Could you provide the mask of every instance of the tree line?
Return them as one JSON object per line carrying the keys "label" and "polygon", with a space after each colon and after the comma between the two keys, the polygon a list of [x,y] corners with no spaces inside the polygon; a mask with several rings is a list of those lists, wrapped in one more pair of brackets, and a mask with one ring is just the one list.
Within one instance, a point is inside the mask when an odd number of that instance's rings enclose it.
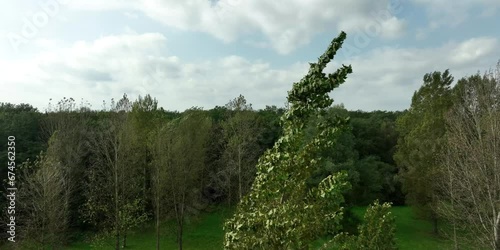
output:
{"label": "tree line", "polygon": [[[282,133],[278,120],[286,109],[270,106],[256,111],[241,94],[224,105],[208,110],[192,108],[182,112],[167,111],[158,107],[156,99],[148,95],[131,102],[125,94],[119,101],[110,101],[109,109],[92,110],[85,104],[78,105],[73,98],[64,98],[56,104],[51,104],[44,113],[27,104],[16,105],[7,103],[0,104],[1,137],[16,135],[17,143],[19,201],[19,228],[26,231],[18,233],[20,237],[28,236],[29,245],[64,245],[72,240],[72,235],[80,230],[100,230],[97,241],[114,234],[116,246],[126,246],[127,231],[152,219],[159,231],[161,222],[173,218],[177,220],[178,241],[181,245],[184,217],[194,215],[217,205],[234,206],[248,193],[255,177],[257,159],[266,150],[272,147]],[[348,171],[350,182],[354,188],[346,193],[346,199],[350,205],[365,205],[376,199],[403,204],[400,184],[395,180],[396,168],[389,154],[396,144],[395,121],[400,112],[374,112],[348,111],[340,105],[327,109],[324,119],[352,116],[347,129],[343,131],[339,143],[321,153],[326,159],[309,180],[309,185],[317,185],[324,176],[342,170]],[[315,133],[317,120],[312,120],[307,127],[307,138]],[[6,169],[2,168],[2,176],[7,177]],[[6,162],[6,151],[0,157]]]}
{"label": "tree line", "polygon": [[454,250],[470,246],[481,248],[500,249],[500,77],[500,60],[496,68],[459,79],[456,83],[449,70],[432,72],[425,75],[420,89],[414,93],[410,108],[397,119],[396,127],[399,134],[396,152],[394,158],[400,170],[399,174],[407,199],[407,203],[415,207],[421,216],[433,222],[435,234],[441,234],[451,239],[454,243]]}

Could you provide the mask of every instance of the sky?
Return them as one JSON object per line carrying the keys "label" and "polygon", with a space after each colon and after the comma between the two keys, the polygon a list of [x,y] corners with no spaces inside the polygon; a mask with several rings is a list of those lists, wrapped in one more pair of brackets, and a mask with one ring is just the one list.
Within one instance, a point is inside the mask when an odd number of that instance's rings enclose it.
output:
{"label": "sky", "polygon": [[150,93],[164,109],[181,111],[194,106],[206,109],[224,105],[241,94],[257,109],[270,105],[284,106],[288,90],[308,72],[309,63],[315,62],[341,30],[348,34],[343,47],[324,72],[332,72],[342,64],[352,65],[353,71],[343,85],[332,92],[336,104],[343,104],[348,110],[403,110],[409,108],[412,94],[421,86],[423,77],[427,73],[449,69],[455,80],[493,68],[500,58],[500,0],[236,0],[20,0],[3,2],[0,18],[0,102],[29,103],[43,112],[50,104],[67,97],[91,105],[93,109],[101,109],[103,101],[118,100],[125,94],[132,100]]}

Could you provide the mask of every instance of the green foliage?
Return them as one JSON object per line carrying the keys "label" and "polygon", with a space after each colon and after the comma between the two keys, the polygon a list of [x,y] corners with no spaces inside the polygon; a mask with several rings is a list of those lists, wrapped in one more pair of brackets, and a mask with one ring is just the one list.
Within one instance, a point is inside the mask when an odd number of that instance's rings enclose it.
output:
{"label": "green foliage", "polygon": [[[15,136],[16,150],[16,163],[19,165],[29,159],[32,161],[35,160],[42,150],[45,150],[47,146],[45,141],[41,140],[41,133],[40,124],[42,120],[42,115],[37,110],[37,109],[28,104],[22,104],[16,105],[8,103],[0,103],[0,139],[4,141],[0,142],[5,145],[0,146],[0,161],[3,165],[7,163],[7,155],[6,138],[9,136]],[[5,179],[7,176],[7,167],[0,167],[0,173],[1,179]]]}
{"label": "green foliage", "polygon": [[308,188],[306,182],[320,162],[316,157],[319,152],[326,147],[332,145],[345,128],[347,123],[347,119],[338,119],[322,122],[317,125],[319,129],[317,135],[304,145],[304,130],[310,118],[318,115],[320,111],[330,106],[333,101],[329,96],[329,92],[344,82],[347,76],[352,70],[350,66],[343,66],[334,73],[326,76],[323,70],[337,52],[346,36],[343,31],[338,37],[334,39],[324,54],[319,58],[318,63],[312,63],[308,74],[299,82],[295,83],[288,95],[289,108],[281,118],[281,122],[283,129],[283,136],[278,139],[273,148],[265,152],[259,160],[257,167],[257,175],[249,194],[243,198],[236,211],[235,215],[224,224],[226,232],[224,246],[227,249],[305,249],[313,239],[328,232],[333,233],[339,229],[339,223],[342,217],[342,205],[343,199],[342,192],[349,188],[346,173],[337,173],[324,178],[317,187]]}
{"label": "green foliage", "polygon": [[[200,194],[200,188],[199,184],[205,169],[205,158],[208,141],[212,123],[210,119],[200,110],[196,109],[189,109],[180,118],[175,119],[164,125],[160,129],[157,133],[154,143],[157,147],[154,152],[155,159],[153,162],[153,181],[157,180],[153,186],[154,197],[161,200],[157,200],[154,205],[158,209],[160,205],[168,208],[170,214],[176,221],[176,225],[175,230],[180,249],[182,250],[184,225],[186,217],[195,212],[197,204],[199,204]],[[161,215],[162,211],[157,210],[157,216]]]}
{"label": "green foliage", "polygon": [[421,215],[433,219],[437,224],[437,218],[434,210],[436,201],[437,184],[440,177],[441,166],[439,157],[443,152],[443,140],[445,132],[445,125],[444,114],[448,111],[452,104],[451,91],[450,86],[454,80],[448,70],[442,73],[438,72],[429,73],[424,76],[424,82],[420,89],[413,94],[411,108],[397,119],[397,129],[400,135],[398,140],[397,149],[394,158],[400,170],[400,175],[403,185],[403,189],[407,194],[407,202],[412,205],[418,207]]}
{"label": "green foliage", "polygon": [[144,211],[145,203],[142,189],[144,181],[143,177],[143,170],[140,166],[142,159],[138,156],[142,149],[141,145],[137,143],[137,135],[130,117],[132,105],[125,94],[115,105],[111,107],[112,112],[102,113],[103,118],[97,121],[94,133],[89,139],[89,143],[93,149],[92,153],[93,159],[91,166],[87,171],[87,188],[85,192],[86,201],[82,210],[83,215],[87,222],[99,229],[104,235],[111,234],[116,236],[115,249],[119,248],[123,238],[123,246],[126,246],[126,237],[128,230],[141,224],[147,218]]}
{"label": "green foliage", "polygon": [[358,235],[350,235],[346,233],[341,233],[337,235],[330,241],[323,245],[322,249],[362,250],[384,250],[397,249],[395,238],[395,218],[390,211],[391,207],[390,203],[379,204],[378,200],[366,209],[363,222],[358,228]]}
{"label": "green foliage", "polygon": [[68,172],[57,158],[57,147],[54,147],[58,142],[57,132],[50,139],[47,152],[43,152],[33,161],[27,161],[19,167],[18,182],[18,204],[16,210],[16,217],[20,223],[21,237],[21,241],[27,244],[23,248],[33,249],[48,246],[52,248],[58,248],[65,244],[68,238],[67,231],[69,224],[69,213],[70,185],[67,178]]}
{"label": "green foliage", "polygon": [[255,168],[258,158],[262,153],[258,143],[258,137],[260,126],[257,113],[252,110],[251,104],[248,105],[244,97],[241,95],[230,102],[225,106],[231,111],[230,116],[222,123],[223,137],[225,144],[225,149],[223,153],[223,158],[224,168],[220,175],[226,180],[225,189],[228,196],[228,200],[230,203],[233,191],[235,189],[239,201],[243,195],[247,193],[253,181],[255,174]]}
{"label": "green foliage", "polygon": [[[387,124],[394,124],[395,118],[387,118],[388,114],[376,112],[359,117],[359,112],[353,112],[358,116],[350,122],[350,126],[337,138],[337,142],[330,147],[325,147],[322,151],[318,153],[318,157],[322,162],[319,167],[313,174],[309,183],[314,186],[318,184],[322,179],[331,174],[344,170],[348,172],[348,179],[352,186],[351,190],[347,191],[344,195],[348,204],[359,205],[367,205],[378,199],[385,201],[392,201],[398,192],[400,192],[398,183],[395,177],[397,170],[395,166],[389,162],[382,160],[381,157],[386,157],[386,155],[381,153],[378,148],[384,148],[389,149],[395,147],[395,140],[389,139],[393,137],[395,133],[395,129]],[[329,109],[321,116],[311,120],[306,129],[306,142],[317,133],[316,123],[326,121],[348,116],[349,112],[343,106],[336,106]],[[362,154],[358,154],[358,149],[364,150]],[[357,136],[353,135],[356,129]]]}

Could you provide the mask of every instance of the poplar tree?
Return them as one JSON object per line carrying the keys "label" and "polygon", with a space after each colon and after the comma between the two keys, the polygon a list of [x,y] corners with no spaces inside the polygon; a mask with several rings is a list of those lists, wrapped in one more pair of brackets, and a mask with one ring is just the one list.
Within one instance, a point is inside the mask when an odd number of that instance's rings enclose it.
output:
{"label": "poplar tree", "polygon": [[347,126],[347,119],[326,120],[317,124],[319,133],[304,145],[304,129],[311,117],[320,116],[333,102],[329,95],[332,90],[344,82],[352,70],[351,66],[343,66],[335,72],[327,75],[323,71],[327,65],[334,57],[346,37],[345,33],[341,32],[339,36],[332,41],[327,50],[319,59],[317,63],[311,63],[309,71],[302,80],[293,84],[293,88],[288,94],[288,108],[281,118],[281,125],[283,129],[283,136],[275,143],[274,147],[266,151],[260,158],[257,165],[257,175],[250,191],[240,202],[233,217],[226,222],[224,227],[226,232],[223,245],[227,249],[307,249],[311,241],[328,232],[332,233],[338,230],[343,210],[342,205],[343,200],[342,192],[349,188],[345,173],[341,172],[330,175],[322,180],[317,187],[310,188],[305,184],[320,162],[316,155],[324,148],[332,145]]}

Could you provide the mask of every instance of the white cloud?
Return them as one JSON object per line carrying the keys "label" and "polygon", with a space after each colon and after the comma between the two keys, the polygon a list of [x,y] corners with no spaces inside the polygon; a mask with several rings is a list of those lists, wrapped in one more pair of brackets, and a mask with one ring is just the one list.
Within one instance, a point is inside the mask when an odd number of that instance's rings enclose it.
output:
{"label": "white cloud", "polygon": [[493,38],[489,38],[483,37],[485,38],[474,38],[460,44],[452,51],[451,63],[452,62],[460,65],[472,63],[483,57],[493,53],[499,47],[497,39]]}
{"label": "white cloud", "polygon": [[468,20],[471,16],[471,9],[476,8],[482,10],[480,15],[485,16],[491,16],[495,14],[500,6],[500,1],[496,0],[411,0],[416,4],[425,8],[427,11],[430,21],[429,29],[435,29],[442,26],[448,26],[455,27]]}
{"label": "white cloud", "polygon": [[354,72],[348,79],[346,83],[334,96],[349,109],[363,109],[367,110],[378,109],[400,109],[409,107],[413,92],[421,86],[424,74],[436,71],[443,71],[449,68],[456,81],[463,76],[474,74],[479,70],[483,71],[488,69],[494,65],[498,59],[498,54],[493,52],[500,50],[500,42],[496,39],[484,37],[470,39],[459,43],[455,42],[447,43],[438,48],[417,49],[413,48],[383,48],[374,50],[362,58],[358,57],[340,63],[351,63]]}
{"label": "white cloud", "polygon": [[[66,47],[49,49],[34,58],[14,61],[0,61],[2,76],[0,99],[11,103],[28,102],[40,108],[45,108],[49,98],[59,99],[63,97],[83,98],[90,101],[98,109],[102,101],[120,97],[124,92],[134,99],[139,95],[150,94],[159,99],[160,105],[171,110],[183,110],[192,106],[211,108],[217,105],[223,105],[241,93],[257,108],[261,108],[265,105],[283,105],[287,92],[291,87],[293,82],[300,80],[308,69],[308,62],[297,62],[287,67],[278,69],[273,67],[270,63],[260,60],[251,61],[240,56],[235,55],[197,62],[188,62],[168,49],[168,40],[162,34],[146,33],[103,37],[94,41],[81,41]],[[335,62],[327,68],[332,70],[342,64],[352,64],[354,71],[349,77],[346,83],[333,93],[337,103],[344,103],[348,109],[361,109],[365,110],[382,109],[396,110],[408,107],[412,93],[420,86],[423,75],[436,70],[443,71],[449,67],[455,78],[487,69],[498,60],[493,52],[500,49],[499,40],[484,37],[458,42],[450,42],[438,48],[417,49],[413,48],[382,48],[374,50],[365,56],[349,58],[339,62]]]}
{"label": "white cloud", "polygon": [[279,53],[286,54],[303,45],[309,43],[314,36],[322,32],[342,29],[349,33],[366,29],[370,24],[376,26],[381,37],[387,39],[393,39],[402,35],[405,29],[405,21],[395,16],[406,8],[403,3],[398,0],[383,0],[379,1],[365,0],[354,1],[348,0],[341,0],[333,2],[329,0],[313,0],[309,1],[297,0],[281,0],[277,1],[259,0],[248,1],[240,0],[220,0],[216,1],[200,0],[190,0],[186,1],[168,0],[108,1],[104,4],[95,0],[72,2],[74,8],[92,10],[129,9],[140,10],[146,15],[165,25],[184,30],[198,31],[208,33],[225,42],[232,42],[244,38],[245,35],[257,33],[264,35]]}

